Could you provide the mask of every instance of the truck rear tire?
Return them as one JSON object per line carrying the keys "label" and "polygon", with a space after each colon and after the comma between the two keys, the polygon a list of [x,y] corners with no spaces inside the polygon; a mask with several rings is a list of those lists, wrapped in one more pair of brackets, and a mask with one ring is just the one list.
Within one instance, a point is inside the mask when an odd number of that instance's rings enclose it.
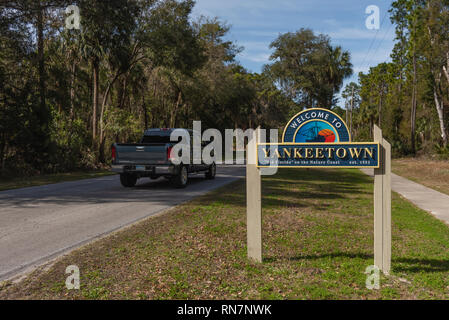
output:
{"label": "truck rear tire", "polygon": [[209,168],[208,171],[206,171],[205,175],[206,179],[214,179],[216,174],[216,166],[214,162]]}
{"label": "truck rear tire", "polygon": [[172,184],[177,188],[185,188],[187,184],[188,180],[188,171],[186,166],[181,166],[177,175],[173,176],[171,180]]}
{"label": "truck rear tire", "polygon": [[120,181],[123,187],[134,187],[137,181],[137,177],[134,175],[127,173],[123,173],[121,174],[120,175]]}

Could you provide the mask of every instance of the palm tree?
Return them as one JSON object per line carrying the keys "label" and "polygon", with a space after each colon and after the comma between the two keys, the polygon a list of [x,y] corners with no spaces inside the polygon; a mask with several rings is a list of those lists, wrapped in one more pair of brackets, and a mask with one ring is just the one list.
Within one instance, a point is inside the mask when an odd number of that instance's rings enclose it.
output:
{"label": "palm tree", "polygon": [[339,92],[343,84],[343,80],[347,78],[352,75],[352,64],[350,61],[350,52],[342,50],[341,46],[332,47],[329,44],[328,49],[328,61],[326,70],[327,74],[329,88],[331,92],[331,94],[327,103],[328,106],[332,106],[334,102],[333,99],[336,93]]}

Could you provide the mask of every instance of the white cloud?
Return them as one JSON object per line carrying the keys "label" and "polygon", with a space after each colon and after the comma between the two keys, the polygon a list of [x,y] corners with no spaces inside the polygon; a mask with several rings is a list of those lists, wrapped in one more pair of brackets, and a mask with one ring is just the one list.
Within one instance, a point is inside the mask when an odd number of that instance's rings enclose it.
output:
{"label": "white cloud", "polygon": [[[376,31],[366,29],[362,28],[342,28],[337,30],[328,32],[322,32],[329,35],[333,39],[339,40],[342,39],[349,40],[372,39],[376,36]],[[381,29],[377,33],[377,37],[385,35],[384,40],[388,40],[390,41],[394,39],[394,32],[387,31],[383,31],[383,33]]]}
{"label": "white cloud", "polygon": [[241,57],[242,59],[247,60],[254,62],[266,64],[270,62],[269,61],[270,54],[264,53],[256,53],[254,54],[242,54]]}

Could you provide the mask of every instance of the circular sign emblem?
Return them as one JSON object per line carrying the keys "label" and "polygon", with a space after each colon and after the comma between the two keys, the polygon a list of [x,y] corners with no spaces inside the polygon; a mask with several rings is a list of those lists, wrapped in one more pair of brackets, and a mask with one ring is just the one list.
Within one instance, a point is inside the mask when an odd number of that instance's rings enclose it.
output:
{"label": "circular sign emblem", "polygon": [[285,127],[282,139],[284,143],[327,143],[350,142],[351,140],[350,134],[347,126],[343,120],[336,114],[330,110],[318,108],[311,108],[303,111],[294,116]]}

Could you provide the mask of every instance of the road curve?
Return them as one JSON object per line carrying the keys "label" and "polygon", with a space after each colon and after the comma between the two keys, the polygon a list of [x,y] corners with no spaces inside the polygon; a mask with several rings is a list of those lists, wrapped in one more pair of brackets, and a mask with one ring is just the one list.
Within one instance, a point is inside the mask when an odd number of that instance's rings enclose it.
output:
{"label": "road curve", "polygon": [[245,166],[218,166],[216,180],[204,180],[204,174],[192,175],[186,189],[174,189],[163,178],[152,181],[148,178],[140,179],[135,188],[123,188],[120,184],[119,175],[19,189],[0,192],[0,281],[9,279],[21,273],[29,270],[88,242],[198,196],[243,177],[245,173]]}

